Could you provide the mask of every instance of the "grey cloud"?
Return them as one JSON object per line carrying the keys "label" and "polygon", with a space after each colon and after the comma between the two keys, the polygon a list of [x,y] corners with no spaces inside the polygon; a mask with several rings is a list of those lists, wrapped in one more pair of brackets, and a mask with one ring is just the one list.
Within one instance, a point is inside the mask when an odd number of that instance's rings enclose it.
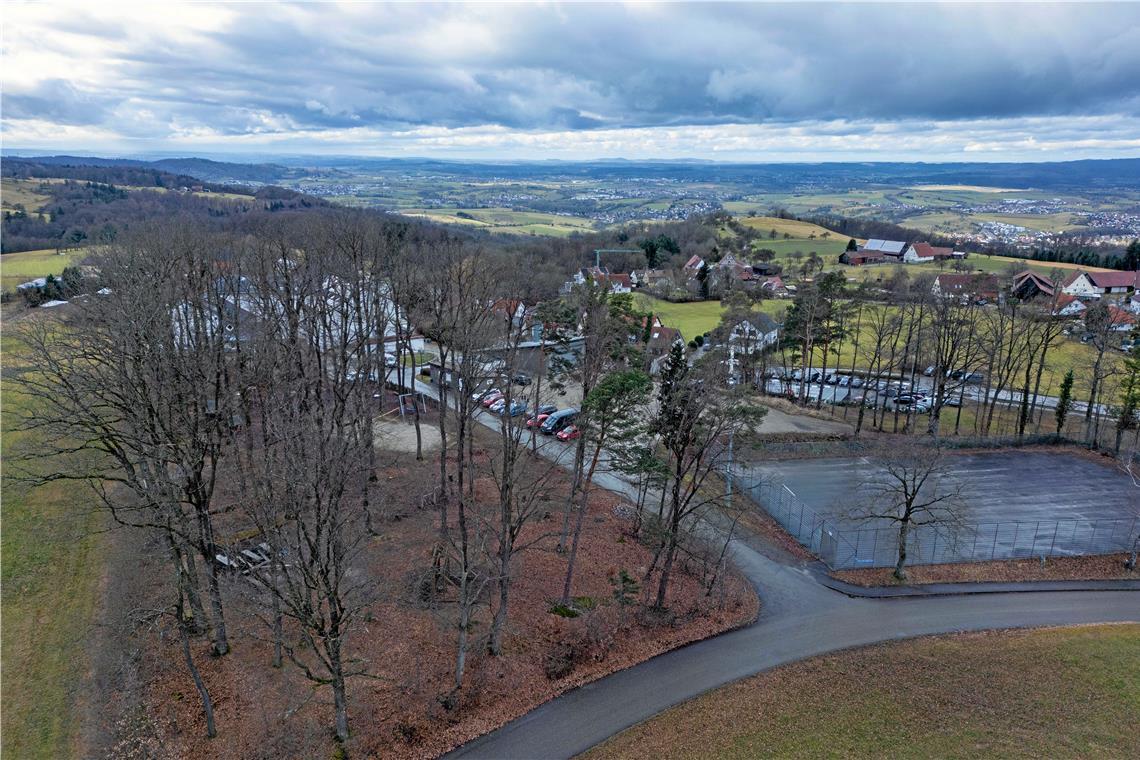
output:
{"label": "grey cloud", "polygon": [[[680,125],[825,123],[830,120],[915,121],[1110,114],[1140,116],[1140,5],[761,5],[705,4],[636,6],[577,4],[558,6],[408,5],[357,7],[346,13],[330,5],[230,5],[234,18],[225,28],[194,38],[167,39],[161,32],[135,39],[115,60],[98,62],[116,71],[104,90],[79,92],[65,81],[44,82],[34,91],[4,96],[5,117],[44,118],[70,124],[99,123],[126,101],[154,111],[158,122],[198,123],[231,135],[251,131],[267,116],[298,129],[457,127],[497,126],[526,130],[585,130]],[[70,20],[69,32],[118,39],[122,30],[112,20]]]}

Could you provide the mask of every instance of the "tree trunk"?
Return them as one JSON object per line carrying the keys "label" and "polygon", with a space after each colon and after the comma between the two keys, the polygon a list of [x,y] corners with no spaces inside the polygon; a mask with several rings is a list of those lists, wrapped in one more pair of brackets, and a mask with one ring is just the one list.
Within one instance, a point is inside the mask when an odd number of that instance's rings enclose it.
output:
{"label": "tree trunk", "polygon": [[909,529],[909,521],[901,521],[898,536],[898,557],[893,575],[899,582],[906,582],[907,578],[905,567],[907,559],[907,541]]}
{"label": "tree trunk", "polygon": [[667,589],[676,552],[677,540],[676,532],[672,531],[669,536],[665,559],[659,581],[657,593],[654,607],[659,610],[664,609]]}
{"label": "tree trunk", "polygon": [[181,601],[178,606],[178,612],[179,620],[178,625],[184,661],[190,673],[202,703],[203,710],[206,720],[206,730],[208,738],[215,738],[216,732],[212,702],[208,691],[194,662],[190,644],[190,634],[183,616]]}
{"label": "tree trunk", "polygon": [[203,606],[198,585],[198,576],[193,551],[183,552],[174,537],[170,536],[170,541],[177,565],[185,568],[185,574],[183,578],[183,586],[190,608],[192,620],[191,633],[200,633],[210,628],[210,620]]}
{"label": "tree trunk", "polygon": [[213,647],[215,655],[221,656],[229,653],[228,637],[223,612],[223,606],[220,587],[219,574],[216,561],[209,562],[210,570],[208,577],[208,587],[213,613],[214,642]]}
{"label": "tree trunk", "polygon": [[585,515],[588,510],[588,499],[590,486],[601,452],[601,442],[599,441],[591,460],[590,466],[581,490],[582,494],[578,514],[576,520],[563,590],[562,603],[569,604],[576,556]]}

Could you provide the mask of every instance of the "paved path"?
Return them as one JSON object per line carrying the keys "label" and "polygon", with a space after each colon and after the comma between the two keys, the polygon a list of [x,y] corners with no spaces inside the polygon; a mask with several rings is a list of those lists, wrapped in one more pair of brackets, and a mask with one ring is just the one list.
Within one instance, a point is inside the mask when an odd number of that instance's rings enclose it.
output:
{"label": "paved path", "polygon": [[[635,724],[706,691],[786,663],[845,648],[917,636],[958,631],[1107,622],[1140,621],[1140,593],[1133,591],[1053,591],[875,599],[850,597],[821,583],[809,565],[791,562],[772,551],[776,559],[738,539],[731,544],[734,563],[756,587],[761,599],[761,614],[756,624],[686,646],[566,693],[493,732],[460,747],[447,757],[506,759],[570,758]],[[544,437],[539,452],[561,466],[573,463],[573,448]],[[615,474],[600,473],[595,484],[632,497],[634,486]],[[499,418],[482,412],[476,416],[484,424],[497,430]],[[435,387],[417,381],[417,389],[435,397]]]}

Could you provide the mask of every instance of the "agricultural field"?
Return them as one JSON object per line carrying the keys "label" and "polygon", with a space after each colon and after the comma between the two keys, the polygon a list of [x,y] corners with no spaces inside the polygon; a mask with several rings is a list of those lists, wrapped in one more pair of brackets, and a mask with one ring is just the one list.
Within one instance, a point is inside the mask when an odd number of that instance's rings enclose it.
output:
{"label": "agricultural field", "polygon": [[592,760],[644,757],[727,758],[773,757],[1135,757],[1140,755],[1140,735],[1135,730],[1135,715],[1140,714],[1140,625],[1123,624],[1060,629],[971,633],[896,642],[819,657],[788,665],[710,692],[631,728],[585,755]]}
{"label": "agricultural field", "polygon": [[427,219],[436,222],[466,226],[502,233],[528,235],[567,236],[575,232],[586,232],[595,228],[590,220],[575,217],[528,211],[518,211],[506,208],[470,208],[422,209],[410,208],[400,210],[400,214]]}
{"label": "agricultural field", "polygon": [[15,450],[28,434],[17,430],[28,403],[11,381],[19,373],[31,371],[20,356],[18,340],[11,329],[14,322],[47,316],[34,310],[15,315],[6,308],[2,344],[3,383],[2,436],[5,464],[3,472],[2,595],[4,702],[1,751],[5,757],[74,757],[78,728],[75,713],[85,671],[83,642],[92,618],[101,576],[102,541],[92,532],[100,525],[91,491],[62,482],[31,488],[13,479]]}
{"label": "agricultural field", "polygon": [[83,260],[91,252],[86,249],[72,249],[61,254],[52,249],[38,250],[4,254],[0,258],[0,289],[4,292],[14,291],[18,284],[51,274],[59,276],[66,267]]}
{"label": "agricultural field", "polygon": [[40,180],[22,180],[5,177],[0,180],[0,203],[4,212],[16,212],[21,208],[29,214],[36,213],[52,198],[39,190],[44,181]]}

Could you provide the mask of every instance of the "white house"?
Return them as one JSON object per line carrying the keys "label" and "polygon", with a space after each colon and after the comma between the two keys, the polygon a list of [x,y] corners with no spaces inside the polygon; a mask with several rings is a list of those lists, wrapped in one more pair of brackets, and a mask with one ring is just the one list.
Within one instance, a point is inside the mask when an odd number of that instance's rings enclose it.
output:
{"label": "white house", "polygon": [[1098,271],[1092,272],[1078,271],[1063,287],[1064,293],[1080,298],[1099,298],[1105,295],[1126,295],[1134,292],[1140,288],[1140,271]]}
{"label": "white house", "polygon": [[953,257],[954,253],[953,248],[944,248],[932,246],[930,243],[921,242],[910,245],[902,256],[902,260],[907,263],[926,263],[933,262],[940,259],[948,259]]}
{"label": "white house", "polygon": [[1080,317],[1087,309],[1086,304],[1074,296],[1066,294],[1063,294],[1057,297],[1057,302],[1052,313],[1053,316],[1072,317]]}
{"label": "white house", "polygon": [[729,335],[729,343],[736,345],[742,349],[755,350],[766,348],[773,345],[778,341],[779,325],[766,314],[757,314],[754,319],[741,321],[731,331]]}

